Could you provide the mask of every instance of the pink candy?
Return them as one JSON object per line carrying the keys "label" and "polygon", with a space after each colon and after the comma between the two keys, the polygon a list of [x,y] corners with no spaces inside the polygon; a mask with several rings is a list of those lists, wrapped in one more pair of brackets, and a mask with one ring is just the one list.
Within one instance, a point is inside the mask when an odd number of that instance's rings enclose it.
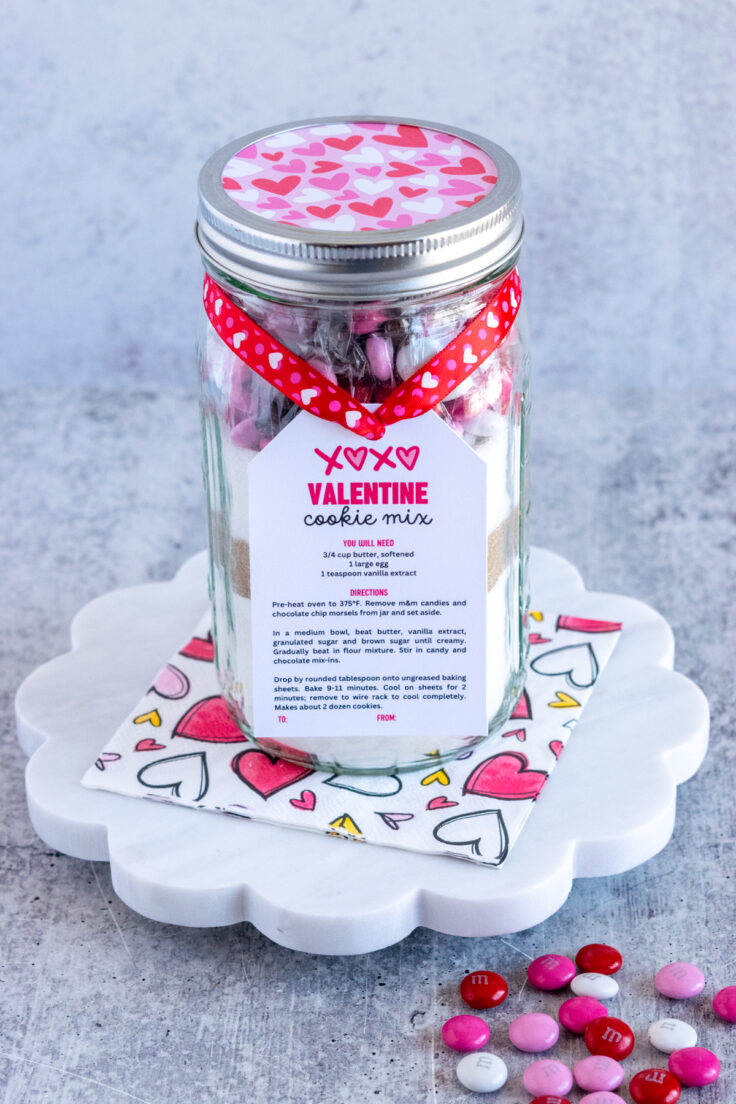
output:
{"label": "pink candy", "polygon": [[618,1062],[611,1058],[601,1055],[594,1055],[586,1058],[577,1063],[573,1070],[575,1081],[580,1088],[587,1091],[610,1091],[615,1089],[622,1083],[624,1076],[624,1069]]}
{"label": "pink candy", "polygon": [[258,450],[264,445],[264,439],[263,434],[254,422],[247,418],[241,421],[232,429],[231,436],[232,441],[237,447]]}
{"label": "pink candy", "polygon": [[[620,1063],[607,1054],[593,1054],[578,1062],[572,1072],[562,1061],[546,1058],[532,1062],[523,1073],[523,1087],[538,1101],[562,1101],[575,1083],[585,1094],[579,1104],[623,1104],[623,1098],[615,1091],[624,1081],[624,1069]],[[714,1083],[720,1075],[720,1061],[713,1052],[703,1047],[692,1046],[677,1050],[669,1056],[669,1073],[662,1072],[662,1077],[689,1087],[700,1087]],[[517,1016],[509,1026],[509,1039],[517,1049],[529,1053],[549,1050],[559,1039],[559,1027],[551,1016],[538,1012]],[[698,995],[704,989],[705,979],[701,970],[691,963],[675,962],[660,969],[655,976],[655,986],[662,995],[675,999],[688,999]],[[457,1051],[476,1051],[483,1047],[491,1036],[489,1026],[477,1016],[459,1015],[447,1021],[441,1031],[446,1044]],[[530,983],[538,989],[551,990],[562,988],[577,974],[574,963],[564,956],[553,954],[539,957],[530,963],[527,972]],[[594,1020],[609,1016],[606,1007],[595,998],[576,995],[560,1004],[558,1015],[560,1025],[580,1036]],[[714,1012],[724,1021],[736,1023],[736,984],[721,989],[713,999]]]}
{"label": "pink candy", "polygon": [[715,1012],[722,1020],[732,1023],[736,1023],[736,985],[732,985],[721,989],[716,995],[713,1000],[713,1008]]}
{"label": "pink candy", "polygon": [[536,1096],[547,1094],[562,1096],[572,1088],[573,1082],[572,1073],[564,1063],[553,1059],[541,1059],[530,1064],[523,1073],[523,1085],[529,1093]]}
{"label": "pink candy", "polygon": [[567,1029],[576,1034],[583,1034],[587,1025],[594,1019],[608,1016],[608,1010],[602,1003],[590,997],[578,996],[567,1000],[561,1004],[558,1013],[559,1022]]}
{"label": "pink candy", "polygon": [[354,310],[351,320],[350,327],[353,333],[357,335],[362,335],[371,332],[376,329],[385,321],[386,317],[385,313],[379,309]]}
{"label": "pink candy", "polygon": [[548,1049],[556,1043],[559,1037],[559,1027],[553,1018],[543,1013],[530,1013],[518,1017],[509,1025],[509,1037],[514,1046],[518,1049],[527,1052],[540,1052]]}
{"label": "pink candy", "polygon": [[531,962],[527,970],[527,974],[530,984],[537,989],[551,991],[562,988],[567,985],[577,972],[575,964],[567,957],[555,954],[541,956]]}
{"label": "pink candy", "polygon": [[366,341],[366,353],[373,373],[376,379],[383,381],[391,380],[393,376],[393,345],[390,339],[373,333]]}
{"label": "pink candy", "polygon": [[675,962],[660,969],[655,976],[654,982],[657,990],[663,995],[675,999],[689,999],[699,994],[704,989],[705,981],[703,973],[695,965],[683,962]]}
{"label": "pink candy", "polygon": [[703,1047],[689,1047],[675,1052],[669,1056],[668,1066],[669,1070],[684,1086],[693,1087],[700,1087],[713,1083],[718,1079],[720,1072],[720,1062],[714,1053]]}
{"label": "pink candy", "polygon": [[615,1093],[604,1090],[587,1094],[581,1098],[579,1104],[623,1104],[623,1098]]}
{"label": "pink candy", "polygon": [[332,367],[329,363],[322,359],[314,357],[307,362],[326,379],[334,384],[337,384],[337,377]]}
{"label": "pink candy", "polygon": [[444,1043],[452,1049],[462,1052],[471,1052],[481,1049],[488,1041],[490,1037],[490,1030],[487,1024],[479,1017],[471,1015],[457,1015],[447,1020],[443,1026],[441,1032]]}

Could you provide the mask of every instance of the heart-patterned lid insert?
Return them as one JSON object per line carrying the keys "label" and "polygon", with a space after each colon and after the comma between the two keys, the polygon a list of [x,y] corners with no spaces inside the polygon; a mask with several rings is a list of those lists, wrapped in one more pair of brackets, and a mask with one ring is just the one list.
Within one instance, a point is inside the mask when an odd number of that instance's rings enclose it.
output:
{"label": "heart-patterned lid insert", "polygon": [[222,173],[222,185],[227,195],[243,209],[273,222],[304,228],[347,232],[401,229],[442,219],[470,207],[489,194],[497,183],[498,171],[489,153],[461,136],[419,125],[370,121],[345,121],[309,125],[269,134],[237,151],[227,162]]}

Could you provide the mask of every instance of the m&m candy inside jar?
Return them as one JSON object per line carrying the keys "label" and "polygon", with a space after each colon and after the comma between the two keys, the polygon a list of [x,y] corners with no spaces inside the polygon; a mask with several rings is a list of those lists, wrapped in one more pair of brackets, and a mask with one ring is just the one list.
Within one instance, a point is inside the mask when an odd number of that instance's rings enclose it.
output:
{"label": "m&m candy inside jar", "polygon": [[480,742],[507,720],[523,688],[526,658],[526,437],[528,366],[517,264],[523,230],[518,166],[504,150],[480,136],[414,120],[343,118],[302,122],[240,138],[211,157],[201,172],[197,233],[206,272],[200,357],[201,401],[210,538],[210,582],[218,673],[224,697],[242,729],[266,750],[289,760],[349,772],[384,772],[447,759]]}

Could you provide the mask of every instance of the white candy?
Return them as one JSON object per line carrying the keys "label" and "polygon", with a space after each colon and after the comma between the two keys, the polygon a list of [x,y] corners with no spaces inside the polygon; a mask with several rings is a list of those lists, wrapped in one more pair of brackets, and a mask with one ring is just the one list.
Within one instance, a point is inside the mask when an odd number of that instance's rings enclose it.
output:
{"label": "white candy", "polygon": [[665,1053],[670,1054],[677,1050],[695,1046],[697,1042],[697,1033],[694,1027],[683,1021],[676,1019],[662,1019],[651,1024],[648,1029],[647,1034],[650,1043],[657,1049]]}
{"label": "white candy", "polygon": [[429,360],[441,350],[443,344],[426,335],[412,334],[407,342],[400,347],[396,355],[396,369],[402,380],[408,379],[421,366]]}
{"label": "white candy", "polygon": [[570,984],[572,991],[579,996],[586,996],[601,1000],[612,999],[619,991],[618,983],[610,976],[596,973],[581,973],[574,977]]}
{"label": "white candy", "polygon": [[459,1062],[457,1068],[457,1075],[460,1082],[463,1086],[471,1091],[480,1093],[497,1091],[506,1083],[508,1072],[506,1065],[500,1057],[492,1053],[486,1052],[475,1052],[466,1055]]}

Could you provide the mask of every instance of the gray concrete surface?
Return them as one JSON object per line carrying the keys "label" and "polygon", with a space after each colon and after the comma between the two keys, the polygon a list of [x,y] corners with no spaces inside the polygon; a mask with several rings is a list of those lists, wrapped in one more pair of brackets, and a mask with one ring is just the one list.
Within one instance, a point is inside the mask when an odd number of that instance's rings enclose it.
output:
{"label": "gray concrete surface", "polygon": [[[732,1104],[736,1096],[736,1029],[715,1020],[707,1000],[719,986],[736,983],[734,674],[736,585],[732,559],[736,528],[735,398],[729,396],[649,389],[597,395],[564,390],[536,395],[533,448],[534,538],[574,560],[591,587],[625,592],[652,603],[671,621],[678,641],[677,667],[702,685],[714,710],[712,747],[703,769],[681,790],[674,839],[659,857],[623,876],[579,882],[560,913],[535,929],[501,939],[468,940],[418,930],[397,947],[355,958],[320,958],[280,949],[248,925],[216,930],[183,930],[142,919],[114,897],[106,864],[81,862],[52,852],[34,835],[24,806],[22,755],[15,743],[11,705],[16,686],[35,666],[67,647],[69,620],[81,604],[112,587],[168,577],[205,540],[196,407],[185,393],[142,391],[113,395],[88,390],[0,394],[0,476],[2,481],[0,687],[3,762],[0,807],[0,1101],[4,1104],[232,1104],[458,1103],[472,1098],[454,1080],[454,1059],[438,1039],[444,1018],[462,1010],[455,985],[469,968],[494,968],[510,979],[510,999],[490,1017],[493,1045],[508,1060],[511,1076],[498,1104],[523,1104],[522,1059],[504,1039],[506,1025],[519,1011],[555,1010],[559,999],[523,989],[526,959],[543,952],[573,953],[583,941],[612,941],[626,954],[619,999],[610,1006],[641,1034],[650,1020],[668,1014],[691,1020],[725,1064],[720,1084],[682,1095],[690,1104]],[[708,975],[707,992],[690,1006],[655,997],[651,981],[655,967],[677,958],[697,961]],[[626,1071],[663,1063],[641,1037]],[[573,1062],[584,1054],[580,1041],[566,1039],[554,1053]]]}
{"label": "gray concrete surface", "polygon": [[735,385],[736,335],[731,323],[736,254],[733,175],[736,162],[736,6],[732,0],[526,0],[522,4],[493,0],[209,0],[134,0],[90,6],[77,1],[5,0],[0,41],[0,176],[3,264],[0,270],[0,386],[85,385],[115,388],[182,386],[191,375],[191,315],[197,304],[199,271],[192,234],[197,173],[204,159],[224,142],[253,129],[309,116],[345,112],[408,114],[482,131],[516,155],[524,177],[527,236],[522,269],[535,339],[539,387],[615,388],[622,384],[686,385],[694,375],[709,389]]}

